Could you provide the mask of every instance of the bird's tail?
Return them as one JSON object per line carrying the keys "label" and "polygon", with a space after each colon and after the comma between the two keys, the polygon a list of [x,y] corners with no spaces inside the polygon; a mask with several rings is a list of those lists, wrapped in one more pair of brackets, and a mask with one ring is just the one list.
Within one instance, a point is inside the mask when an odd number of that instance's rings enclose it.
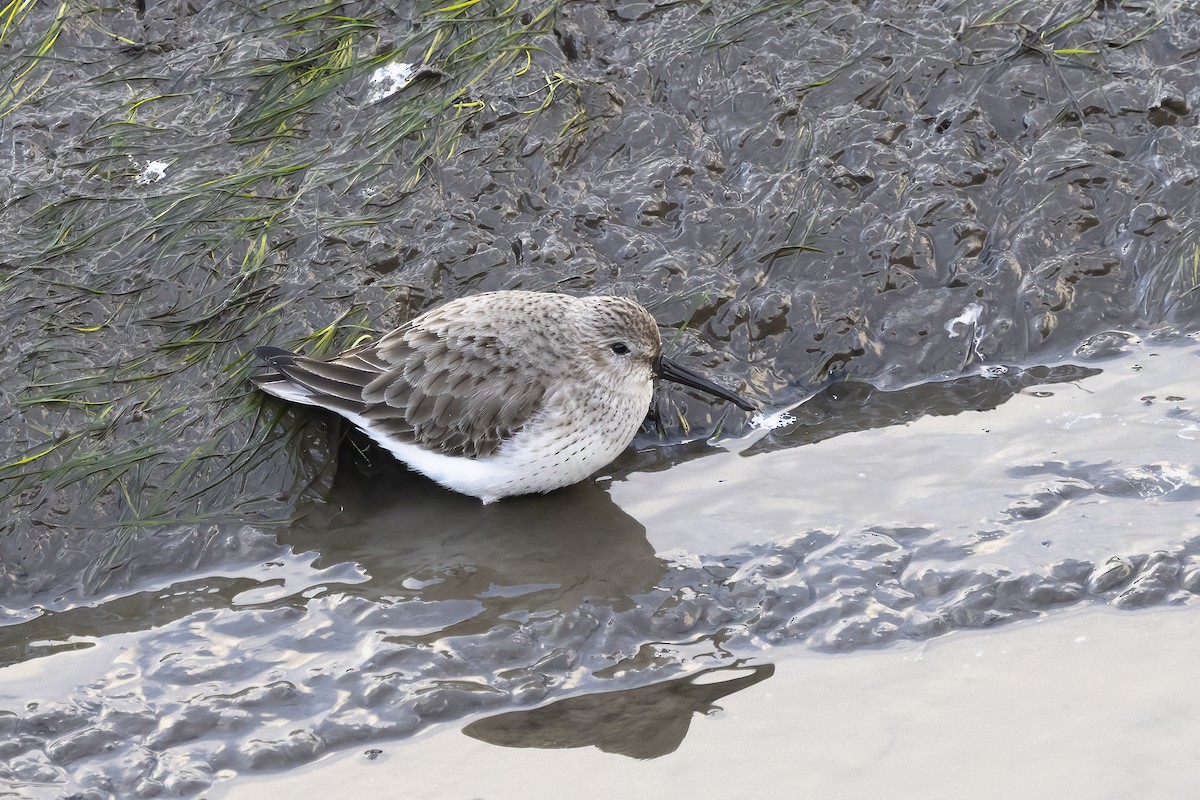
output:
{"label": "bird's tail", "polygon": [[381,374],[375,366],[355,356],[353,351],[330,360],[306,357],[277,347],[257,347],[255,352],[273,371],[250,378],[260,389],[277,397],[290,401],[329,409],[348,417],[360,416],[366,409],[363,394],[366,386]]}
{"label": "bird's tail", "polygon": [[310,405],[320,405],[319,399],[312,389],[287,374],[290,368],[294,366],[299,355],[281,348],[270,346],[255,347],[255,355],[271,367],[271,371],[263,374],[251,376],[250,380],[259,388],[267,393],[285,400]]}

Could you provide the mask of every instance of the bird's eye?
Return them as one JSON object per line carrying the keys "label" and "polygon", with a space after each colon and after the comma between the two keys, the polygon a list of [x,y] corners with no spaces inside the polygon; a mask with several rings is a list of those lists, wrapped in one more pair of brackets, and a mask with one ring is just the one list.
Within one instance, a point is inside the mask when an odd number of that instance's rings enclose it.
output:
{"label": "bird's eye", "polygon": [[630,352],[628,345],[622,342],[617,342],[610,345],[610,348],[613,353],[620,355],[624,355]]}

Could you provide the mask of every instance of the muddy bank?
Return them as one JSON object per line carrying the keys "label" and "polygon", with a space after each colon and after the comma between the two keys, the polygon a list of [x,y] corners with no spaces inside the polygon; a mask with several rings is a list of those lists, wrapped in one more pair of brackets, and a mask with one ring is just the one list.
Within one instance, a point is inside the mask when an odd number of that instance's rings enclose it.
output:
{"label": "muddy bank", "polygon": [[[168,571],[156,551],[187,565],[242,556],[211,547],[244,521],[286,520],[328,493],[336,435],[322,418],[285,411],[248,391],[246,351],[266,341],[324,351],[386,327],[445,297],[496,288],[633,293],[660,317],[673,353],[737,381],[765,403],[788,404],[837,374],[887,388],[1065,349],[1103,328],[1168,321],[1193,326],[1196,309],[1197,12],[1189,7],[1106,5],[1075,12],[1002,2],[945,9],[903,3],[817,4],[520,3],[276,6],[264,10],[160,4],[89,9],[32,5],[3,30],[0,149],[8,163],[0,221],[10,234],[0,268],[11,349],[0,368],[3,513],[0,586],[11,599],[98,593]],[[718,409],[671,389],[644,443],[714,429]]]}

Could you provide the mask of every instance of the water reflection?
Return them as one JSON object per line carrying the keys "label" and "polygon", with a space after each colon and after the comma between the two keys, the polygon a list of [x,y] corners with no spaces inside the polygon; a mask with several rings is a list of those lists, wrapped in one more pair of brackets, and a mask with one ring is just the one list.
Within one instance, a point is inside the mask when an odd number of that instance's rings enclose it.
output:
{"label": "water reflection", "polygon": [[708,714],[717,709],[715,702],[765,680],[774,674],[774,664],[762,664],[747,668],[734,664],[724,667],[706,669],[688,676],[628,690],[596,693],[565,699],[540,708],[500,714],[468,724],[462,732],[482,741],[507,747],[557,749],[593,746],[602,751],[640,759],[652,759],[674,752],[686,737],[693,714]]}
{"label": "water reflection", "polygon": [[[970,411],[981,412],[999,408],[1030,387],[1080,381],[1102,373],[1098,368],[1067,363],[1024,368],[995,366],[977,374],[920,383],[899,389],[885,389],[851,378],[831,381],[801,401],[785,409],[795,420],[774,430],[752,430],[739,436],[736,428],[714,439],[746,456],[806,445],[850,433],[907,424],[928,416],[948,416]],[[665,445],[656,441],[657,435],[649,421],[635,442],[635,446],[621,455],[609,471],[616,477],[659,471],[722,451],[703,439]]]}
{"label": "water reflection", "polygon": [[609,605],[618,611],[630,605],[633,597],[650,591],[662,579],[666,566],[647,541],[645,527],[620,509],[605,489],[590,481],[543,496],[520,497],[484,507],[475,499],[445,491],[396,465],[381,464],[368,481],[353,472],[340,478],[327,508],[282,534],[283,541],[299,551],[316,551],[318,568],[353,561],[365,574],[365,581],[338,589],[375,600],[417,597],[429,602],[473,598],[483,606],[479,614],[444,630],[439,635],[465,635],[484,631],[502,621],[519,622],[561,614],[589,602]]}
{"label": "water reflection", "polygon": [[904,424],[923,418],[993,410],[1008,402],[1024,390],[1034,386],[1075,382],[1100,374],[1101,369],[1071,364],[1023,368],[994,367],[985,374],[970,375],[943,381],[926,382],[896,390],[883,390],[861,381],[847,380],[831,384],[792,411],[796,423],[771,432],[743,453],[747,455],[798,446],[853,432]]}
{"label": "water reflection", "polygon": [[[745,446],[748,459],[701,442],[645,456],[682,465],[665,475],[643,471],[610,485],[592,481],[544,496],[514,499],[491,506],[440,489],[384,457],[365,470],[352,448],[342,453],[343,472],[326,505],[284,532],[261,563],[232,568],[201,582],[180,562],[178,585],[8,627],[7,633],[43,640],[33,669],[5,671],[11,727],[27,746],[29,771],[51,762],[60,796],[93,787],[66,759],[92,758],[124,795],[186,779],[194,794],[223,774],[299,764],[334,749],[407,737],[434,723],[498,713],[471,726],[472,736],[517,747],[591,747],[644,759],[672,751],[686,734],[692,713],[769,674],[769,666],[712,685],[684,672],[760,659],[778,642],[837,652],[1016,620],[1087,601],[1127,606],[1189,602],[1200,587],[1194,505],[1200,481],[1194,458],[1196,345],[1131,352],[1098,371],[1071,365],[1004,371],[887,392],[847,381],[831,386],[794,412],[798,423]],[[112,662],[71,651],[81,633],[110,648],[113,631],[127,631]],[[75,688],[45,688],[47,673],[69,674]]]}

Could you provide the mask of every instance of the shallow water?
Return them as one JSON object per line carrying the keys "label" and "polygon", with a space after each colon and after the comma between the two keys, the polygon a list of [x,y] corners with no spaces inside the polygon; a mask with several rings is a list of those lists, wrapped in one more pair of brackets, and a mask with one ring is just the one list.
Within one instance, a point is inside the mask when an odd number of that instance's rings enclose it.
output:
{"label": "shallow water", "polygon": [[[530,740],[517,748],[485,745],[446,723],[427,736],[373,750],[339,753],[307,768],[215,788],[213,800],[251,800],[286,795],[297,800],[324,798],[349,786],[377,796],[401,786],[407,799],[485,798],[489,800],[600,799],[615,796],[686,796],[712,793],[715,786],[765,798],[801,793],[848,800],[884,795],[902,799],[956,796],[999,800],[1021,794],[1076,800],[1187,796],[1194,768],[1194,720],[1200,710],[1189,680],[1198,650],[1195,613],[1166,609],[1132,615],[1092,608],[991,632],[964,632],[925,643],[904,643],[885,650],[828,656],[797,650],[775,651],[771,678],[724,698],[713,708],[691,710],[689,733],[677,750],[653,761],[616,757],[597,746],[546,751]],[[660,703],[631,711],[624,732],[642,733],[642,723],[661,724]]]}
{"label": "shallow water", "polygon": [[[594,744],[610,760],[682,752],[699,726],[687,724],[695,712],[786,683],[768,667],[803,655],[878,664],[910,642],[1101,604],[1124,608],[1191,606],[1200,583],[1196,458],[1196,330],[1200,314],[1199,10],[1181,3],[907,2],[417,3],[16,5],[0,30],[0,284],[9,346],[0,362],[0,782],[20,797],[202,795],[330,754],[360,753],[467,724],[481,742],[569,740],[581,714],[638,704],[666,707],[661,733],[611,718]],[[652,422],[606,477],[562,492],[483,507],[408,475],[319,415],[262,402],[246,382],[252,348],[269,342],[319,353],[385,330],[443,299],[502,287],[633,295],[656,313],[670,354],[795,417],[771,432],[749,430],[743,414],[676,388],[659,391]],[[1125,676],[1096,689],[1121,693]]]}
{"label": "shallow water", "polygon": [[[877,795],[908,799],[967,796],[989,800],[1025,795],[1080,800],[1187,796],[1194,768],[1195,720],[1200,708],[1191,686],[1192,665],[1200,654],[1195,613],[1163,610],[1132,615],[1092,608],[988,633],[974,632],[851,655],[825,656],[796,650],[776,651],[773,676],[690,716],[688,735],[676,752],[650,761],[615,756],[595,746],[547,751],[528,741],[522,748],[494,747],[462,735],[455,726],[443,725],[428,736],[366,752],[341,753],[305,769],[218,787],[212,800],[239,800],[283,796],[299,800],[315,800],[352,789],[377,797],[403,786],[404,796],[418,800],[452,797],[516,800],[707,795],[717,789],[762,797],[809,795],[850,800]],[[660,704],[631,711],[626,730],[662,723]]]}
{"label": "shallow water", "polygon": [[[377,750],[441,724],[502,745],[597,747],[615,757],[656,758],[684,747],[691,717],[750,687],[772,685],[770,664],[801,646],[844,653],[899,640],[921,640],[1096,604],[1127,608],[1195,603],[1200,585],[1200,463],[1195,454],[1200,428],[1200,344],[1189,337],[1122,338],[1122,352],[898,390],[971,401],[958,413],[891,420],[859,393],[836,414],[850,432],[807,438],[800,428],[838,394],[835,386],[793,411],[794,425],[702,447],[703,454],[672,467],[484,507],[410,476],[342,482],[328,511],[278,533],[281,553],[259,564],[146,592],[151,601],[130,606],[127,598],[37,618],[7,630],[34,642],[1,673],[8,780],[23,796],[50,797],[73,791],[194,793],[240,775],[294,767],[330,752]],[[1008,389],[981,393],[975,380],[1002,382]],[[650,723],[637,723],[637,709],[658,708]],[[547,705],[534,718],[517,711]]]}

